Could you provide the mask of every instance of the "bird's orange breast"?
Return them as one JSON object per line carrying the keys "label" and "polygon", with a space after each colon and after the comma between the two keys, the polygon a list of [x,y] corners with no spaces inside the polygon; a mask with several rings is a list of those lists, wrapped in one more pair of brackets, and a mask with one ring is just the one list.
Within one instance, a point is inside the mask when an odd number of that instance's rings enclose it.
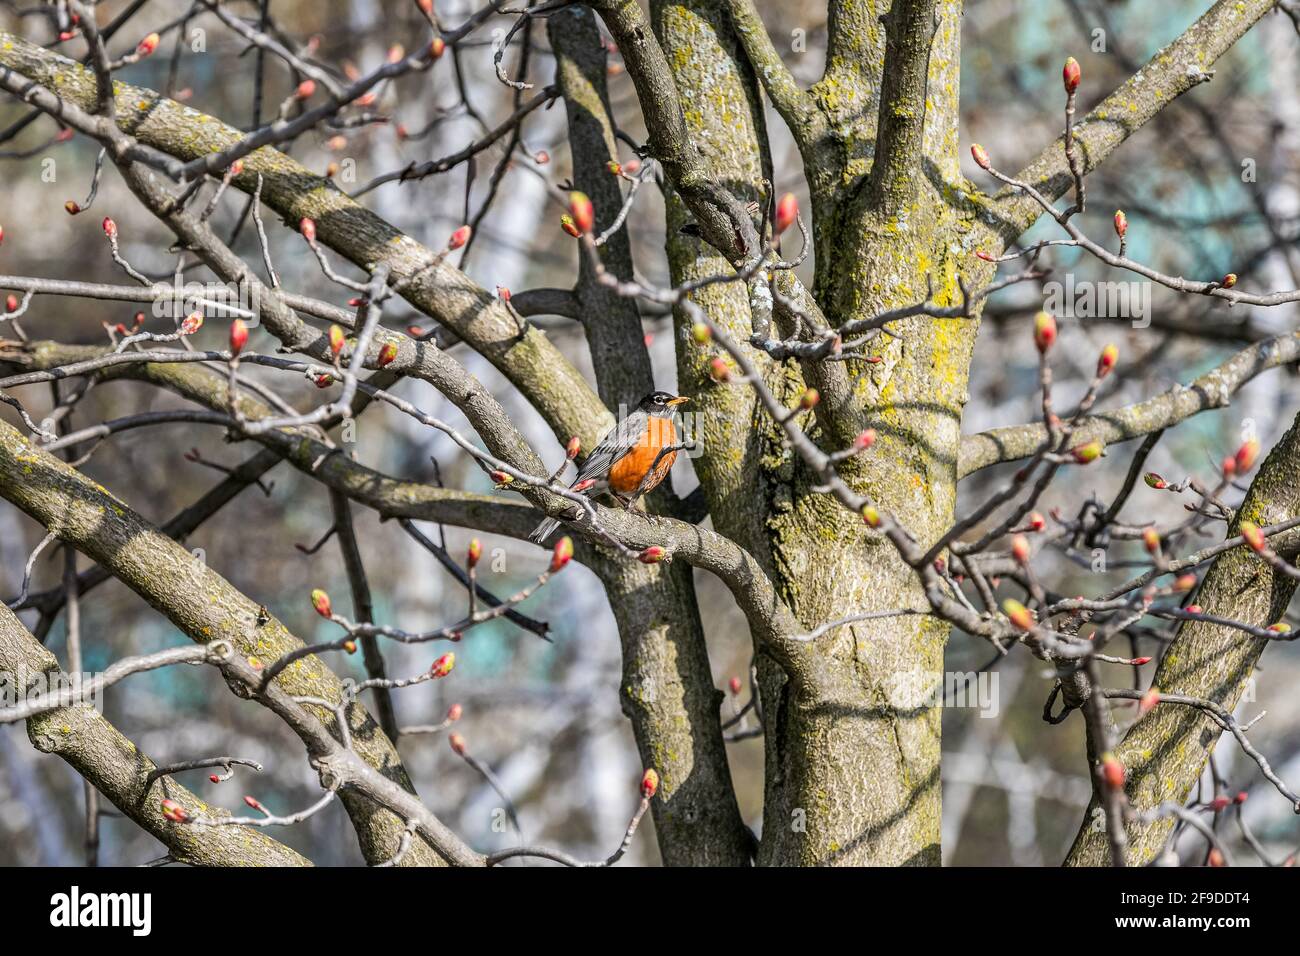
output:
{"label": "bird's orange breast", "polygon": [[650,416],[647,430],[641,442],[613,465],[609,474],[610,489],[621,495],[633,495],[644,484],[644,492],[648,493],[661,482],[671,469],[677,453],[675,449],[659,457],[661,449],[677,445],[677,434],[672,420]]}

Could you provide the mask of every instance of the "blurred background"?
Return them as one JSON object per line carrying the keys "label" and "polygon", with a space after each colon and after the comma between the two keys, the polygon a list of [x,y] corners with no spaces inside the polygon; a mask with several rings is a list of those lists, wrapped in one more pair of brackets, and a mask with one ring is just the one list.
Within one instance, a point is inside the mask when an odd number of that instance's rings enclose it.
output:
{"label": "blurred background", "polygon": [[[1127,210],[1130,254],[1166,272],[1208,280],[1233,271],[1252,292],[1300,287],[1300,36],[1287,15],[1268,15],[1217,66],[1217,74],[1134,137],[1088,180],[1089,211],[1078,220],[1087,234],[1108,242],[1114,209]],[[516,803],[524,839],[595,859],[614,850],[634,808],[641,765],[619,702],[619,642],[597,578],[576,565],[519,609],[550,624],[552,644],[504,620],[476,629],[458,646],[454,676],[394,694],[401,724],[436,723],[454,702],[464,706],[458,730]],[[985,705],[944,710],[944,862],[957,865],[1058,864],[1077,830],[1089,795],[1080,718],[1049,728],[1039,716],[1052,677],[1024,652],[993,663],[987,643],[954,632],[947,651],[948,672],[987,670]],[[1063,128],[1060,65],[1068,54],[1082,63],[1084,113],[1209,7],[1209,0],[970,0],[963,18],[962,147],[980,141],[1007,172],[1028,161]],[[460,266],[485,288],[569,287],[578,249],[563,236],[546,187],[569,176],[564,108],[533,112],[512,157],[504,141],[438,177],[375,188],[362,201],[405,232],[436,249],[460,223],[482,216]],[[65,201],[85,202],[97,151],[83,136],[56,143],[57,126],[43,117],[0,145],[0,273],[121,283],[98,225],[105,214],[117,220],[126,259],[153,278],[173,275],[170,235],[137,206],[111,167],[88,214],[67,216]],[[298,743],[267,711],[237,700],[210,669],[173,668],[135,676],[106,693],[105,714],[159,764],[221,753],[256,759],[267,768],[213,787],[199,771],[180,778],[206,798],[234,810],[250,792],[276,813],[307,807],[319,790]],[[391,121],[303,136],[288,151],[349,191],[409,163],[449,156],[512,113],[513,92],[495,77],[491,56],[513,19],[495,17],[428,72],[385,87],[376,108]],[[304,554],[333,524],[326,492],[283,464],[268,474],[269,494],[252,487],[187,540],[212,566],[307,641],[339,636],[308,605],[312,587],[328,589],[340,614],[353,613],[336,541]],[[1137,402],[1208,370],[1251,341],[1297,326],[1297,307],[1263,310],[1179,297],[1155,287],[1149,328],[1125,320],[1060,320],[1058,404],[1077,399],[1103,345],[1114,340],[1123,355],[1101,407]],[[120,75],[245,129],[252,125],[255,55],[213,17],[184,2],[98,3],[99,23],[139,6],[109,47],[126,54],[145,33],[172,24],[156,54]],[[177,424],[129,432],[101,444],[83,470],[160,525],[223,478],[182,455],[195,447],[206,460],[233,467],[258,449],[199,426]],[[0,727],[0,864],[75,864],[81,862],[81,781],[61,762],[33,751],[20,724]],[[282,37],[339,70],[376,68],[394,42],[414,50],[431,35],[414,2],[275,0],[269,8]],[[1031,315],[1044,306],[1043,288],[1027,283],[993,298],[984,313],[965,432],[1037,418],[1036,356],[1028,346]],[[465,591],[394,523],[358,508],[355,521],[376,601],[376,620],[414,630],[452,622],[464,612]],[[1263,374],[1226,410],[1202,414],[1163,437],[1147,465],[1172,481],[1208,473],[1253,428],[1267,449],[1300,409],[1293,368]],[[479,850],[515,845],[521,836],[500,824],[503,800],[437,736],[403,738],[401,752],[426,803]],[[392,475],[485,492],[490,483],[442,434],[379,407],[358,419],[356,455]],[[1265,654],[1243,717],[1268,712],[1250,735],[1285,780],[1300,780],[1300,698],[1300,648],[1279,642]],[[110,581],[83,602],[86,669],[187,640],[125,587]],[[1297,817],[1235,746],[1221,746],[1214,760],[1226,787],[1250,791],[1245,818],[1276,860],[1300,844]],[[104,344],[104,324],[131,323],[134,305],[41,295],[20,322],[29,337]],[[775,43],[805,86],[822,74],[826,4],[758,0]],[[752,646],[728,592],[708,575],[696,575],[717,687],[748,672]],[[1040,573],[1061,593],[1094,593],[1132,577],[1141,549],[1115,542],[1106,553],[1048,558]],[[264,211],[273,258],[285,287],[343,305],[351,294],[327,281],[297,234]],[[361,862],[345,815],[337,805],[300,826],[273,834],[324,865]],[[485,534],[481,581],[504,597],[544,568],[547,553],[528,544]],[[1042,503],[1072,513],[1090,493],[1110,501],[1123,478],[1132,444],[1090,469],[1066,469]],[[662,197],[642,189],[629,225],[640,275],[666,285]],[[28,556],[45,532],[15,509],[0,503],[0,595],[17,595]],[[112,382],[95,388],[74,415],[76,425],[181,403],[147,386]],[[547,462],[559,465],[564,450],[488,364],[461,348],[454,354],[498,395]],[[761,824],[763,744],[753,737],[730,745],[731,767],[747,822]],[[104,817],[102,861],[130,865],[162,855],[162,846],[125,819]],[[0,3],[0,26],[43,44],[58,44],[46,10],[26,0]],[[796,152],[778,116],[768,111],[777,189],[807,196]],[[1179,498],[1138,487],[1122,516],[1129,521],[1173,523],[1186,516]],[[630,80],[611,56],[611,98],[618,125],[640,143],[646,138]],[[661,387],[674,388],[673,336],[668,318],[646,318],[646,332]],[[385,645],[391,676],[421,673],[446,647]],[[1051,257],[1057,281],[1124,279],[1067,250]],[[407,380],[400,395],[468,431],[462,416],[426,384]],[[581,329],[561,318],[535,319],[587,371]],[[540,22],[531,28],[528,77],[541,86],[555,69]],[[264,117],[294,88],[282,63],[267,59]],[[994,468],[964,482],[959,512],[979,502],[1010,473]],[[33,591],[58,584],[62,560],[52,548],[35,563]],[[225,198],[213,221],[228,236],[246,212],[243,196]],[[321,392],[281,375],[276,386],[300,408],[321,401]],[[658,862],[648,817],[626,862]],[[443,27],[458,26],[477,4],[439,0]],[[429,323],[400,302],[384,316],[394,327]],[[35,415],[50,407],[45,386],[15,392]],[[223,347],[226,323],[213,321],[196,337],[199,347]],[[672,480],[679,495],[695,486],[689,461],[682,455]],[[260,259],[252,228],[242,228],[236,246],[251,262]],[[26,117],[26,107],[0,102],[0,130]],[[343,676],[364,676],[359,657],[330,657]],[[446,528],[447,548],[460,558],[471,534]],[[1255,862],[1227,820],[1222,825],[1239,861]],[[1185,861],[1202,862],[1204,841],[1185,840]],[[61,619],[46,642],[65,660]],[[503,61],[518,76],[521,33]],[[967,159],[964,172],[985,189],[993,183]],[[1113,684],[1133,685],[1133,669],[1110,669]],[[271,337],[255,328],[250,348],[272,349]],[[85,46],[76,38],[59,49],[80,59]],[[333,267],[356,279],[360,273],[331,254]],[[1024,241],[1056,235],[1041,222]],[[259,5],[239,2],[228,7],[252,17]],[[723,704],[725,714],[743,705],[747,691]],[[444,529],[421,526],[437,542]]]}

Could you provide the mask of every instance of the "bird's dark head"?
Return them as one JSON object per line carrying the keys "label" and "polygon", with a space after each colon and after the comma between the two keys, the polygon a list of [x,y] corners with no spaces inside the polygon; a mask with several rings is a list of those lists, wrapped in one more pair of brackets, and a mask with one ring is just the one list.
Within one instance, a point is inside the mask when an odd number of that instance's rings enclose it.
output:
{"label": "bird's dark head", "polygon": [[666,417],[672,415],[675,407],[689,401],[688,397],[679,397],[666,392],[657,390],[644,397],[639,404],[638,409],[648,414]]}

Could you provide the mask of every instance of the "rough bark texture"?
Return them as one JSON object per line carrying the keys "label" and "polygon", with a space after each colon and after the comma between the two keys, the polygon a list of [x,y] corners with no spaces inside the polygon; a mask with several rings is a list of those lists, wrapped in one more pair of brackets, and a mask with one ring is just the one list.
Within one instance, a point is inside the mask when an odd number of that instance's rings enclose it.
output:
{"label": "rough bark texture", "polygon": [[[834,0],[829,5],[827,71],[807,92],[797,87],[750,0],[651,0],[649,21],[635,0],[592,0],[619,46],[646,116],[648,147],[667,175],[668,257],[674,284],[727,272],[760,247],[743,203],[786,191],[772,179],[761,97],[769,97],[796,137],[810,190],[817,276],[811,293],[778,279],[808,316],[773,308],[780,338],[804,335],[808,324],[833,327],[927,300],[944,307],[991,279],[993,268],[972,260],[975,249],[999,253],[1041,215],[1033,201],[1010,191],[988,197],[961,176],[957,159],[961,0]],[[794,632],[867,611],[927,606],[917,576],[888,542],[825,494],[747,388],[713,382],[705,349],[677,348],[679,391],[694,397],[704,454],[695,462],[717,535],[657,518],[608,514],[606,526],[634,548],[663,543],[726,580],[753,629],[765,724],[766,794],[759,862],[771,864],[938,864],[940,720],[936,707],[900,705],[899,687],[942,680],[946,623],[920,614],[845,625],[808,644],[792,640]],[[866,426],[880,436],[869,457],[844,462],[841,476],[929,546],[953,523],[958,477],[990,464],[1033,453],[1042,435],[1031,425],[962,440],[960,429],[979,314],[963,319],[907,318],[868,344],[875,363],[778,362],[756,348],[747,353],[776,398],[790,406],[808,385],[822,394],[804,425],[827,451],[844,447]],[[509,312],[469,279],[280,152],[260,148],[234,182],[248,192],[265,175],[264,201],[290,222],[312,216],[323,242],[364,268],[384,260],[398,279],[421,272],[402,294],[491,360],[541,413],[561,442],[575,434],[590,449],[619,405],[630,405],[653,385],[636,305],[601,286],[583,259],[576,288],[559,303],[584,325],[598,381],[594,391],[536,328],[520,332]],[[745,863],[751,850],[730,786],[714,688],[689,569],[609,562],[591,543],[579,549],[602,577],[618,623],[624,658],[623,700],[644,760],[664,776],[654,811],[663,858],[670,863]],[[0,433],[0,491],[122,577],[199,641],[224,635],[270,659],[296,644],[276,621],[253,633],[251,603],[99,489],[73,495],[79,480],[8,430]],[[1274,3],[1268,0],[1222,0],[1076,126],[1083,168],[1089,170],[1188,88]],[[337,491],[380,511],[526,535],[537,516],[523,505],[391,479],[335,454],[300,433],[273,432],[256,439]],[[592,196],[602,230],[623,202],[619,184],[603,167],[617,152],[594,23],[586,9],[565,9],[549,18],[559,89],[568,109],[576,185]],[[1159,708],[1125,742],[1135,801],[1187,791],[1215,738],[1195,713]],[[1120,415],[1090,419],[1082,434],[1112,441],[1134,437],[1221,402],[1259,369],[1295,358],[1294,337]],[[1157,679],[1166,688],[1233,702],[1262,645],[1199,623],[1183,628]],[[120,125],[144,143],[188,161],[232,144],[238,131],[148,91],[117,84]],[[466,413],[490,450],[536,472],[537,458],[465,371],[433,348],[413,363],[406,345],[394,370],[415,369]],[[1242,551],[1216,562],[1200,602],[1221,601],[1233,617],[1274,618],[1288,587]],[[94,75],[57,55],[3,34],[0,62],[87,109],[94,106]],[[1278,468],[1297,469],[1296,428],[1261,470],[1243,513],[1265,520],[1298,510]],[[742,283],[710,285],[693,296],[714,323],[740,342],[749,342],[759,309]],[[176,366],[143,366],[127,371],[221,410],[225,386]],[[1019,174],[1055,200],[1072,184],[1058,140]],[[392,849],[397,820],[353,804],[364,839]],[[367,723],[358,747],[394,775],[402,772],[386,739]],[[608,271],[633,275],[626,233],[619,232],[599,252]],[[326,697],[337,691],[332,674],[295,668],[283,677]],[[297,349],[325,348],[286,318],[275,334]],[[1085,831],[1070,860],[1094,863],[1097,841]],[[239,261],[208,255],[217,274],[238,273]],[[1144,853],[1159,842],[1157,827],[1133,837]],[[673,514],[679,503],[663,492],[649,508]],[[176,592],[201,595],[196,607],[169,606]],[[678,310],[675,332],[686,343],[686,312]]]}
{"label": "rough bark texture", "polygon": [[[212,817],[230,816],[223,808],[214,807],[170,777],[159,778],[147,785],[149,775],[157,766],[98,711],[88,706],[76,706],[47,711],[27,720],[27,731],[36,750],[58,755],[130,819],[162,842],[175,860],[195,866],[310,866],[310,861],[255,828],[227,826],[207,827],[172,823],[161,814],[160,803],[166,797],[176,802],[191,814]],[[14,614],[0,604],[0,670],[9,675],[33,677],[60,672],[56,657],[30,634]]]}
{"label": "rough bark texture", "polygon": [[[750,860],[752,839],[742,820],[731,781],[719,716],[723,695],[714,685],[690,569],[684,566],[647,565],[614,559],[595,563],[619,629],[623,666],[620,696],[623,710],[631,722],[644,766],[656,768],[661,777],[661,798],[651,804],[660,853],[666,865],[744,865]],[[597,234],[605,232],[623,205],[619,181],[605,165],[618,157],[606,86],[606,57],[595,18],[589,10],[580,7],[559,12],[548,19],[548,35],[556,54],[557,82],[567,107],[575,186],[589,194],[597,214]],[[587,256],[579,255],[579,280],[574,291],[595,369],[599,396],[611,410],[624,414],[655,387],[637,305],[597,282]],[[599,251],[604,267],[625,280],[633,277],[627,229],[613,233]],[[660,491],[652,504],[667,505],[667,495]]]}
{"label": "rough bark texture", "polygon": [[[0,494],[73,547],[104,566],[197,643],[226,639],[241,653],[260,659],[266,666],[303,644],[274,615],[258,625],[259,606],[182,546],[156,530],[112,494],[32,444],[8,424],[0,423]],[[363,854],[370,862],[381,862],[394,856],[405,824],[393,814],[356,795],[346,794],[342,797],[358,834]],[[407,790],[414,792],[395,748],[359,703],[349,713],[355,749],[361,758]],[[339,700],[341,682],[317,657],[306,657],[294,662],[276,679],[289,694]],[[406,865],[436,864],[442,859],[427,845],[418,841],[402,863]]]}
{"label": "rough bark texture", "polygon": [[[1115,752],[1127,770],[1126,794],[1136,810],[1148,810],[1164,801],[1185,802],[1224,731],[1201,710],[1169,704],[1158,706],[1133,726]],[[1252,637],[1236,629],[1198,621],[1184,623],[1162,659],[1152,683],[1163,692],[1210,699],[1231,712],[1237,705],[1269,640]],[[1223,553],[1209,569],[1195,599],[1207,614],[1226,617],[1263,628],[1281,619],[1296,589],[1296,579],[1279,572],[1245,546]],[[1243,519],[1265,526],[1300,515],[1300,417],[1265,459],[1226,536],[1235,536]],[[1129,866],[1148,864],[1162,850],[1175,822],[1172,817],[1145,824],[1128,824]],[[1111,862],[1105,830],[1093,826],[1094,801],[1065,862],[1080,866],[1102,866]],[[1294,530],[1270,540],[1271,547],[1293,561],[1300,548],[1300,533]]]}
{"label": "rough bark texture", "polygon": [[[744,201],[765,201],[762,182],[772,174],[756,79],[729,30],[723,4],[713,2],[651,3],[653,26],[659,41],[674,54],[668,60],[675,86],[684,101],[684,122],[708,169]],[[728,387],[713,380],[707,350],[682,348],[676,350],[679,391],[691,396],[701,454],[692,461],[705,493],[713,526],[748,549],[775,580],[766,505],[780,493],[782,468],[789,471],[789,459],[780,451],[777,429],[763,413],[752,390]],[[681,231],[693,218],[680,194],[667,194],[667,248],[672,282],[676,285],[728,272],[729,261],[697,236]],[[708,312],[710,319],[741,343],[749,339],[751,321],[747,291],[739,284],[714,284],[695,292],[691,299]],[[777,396],[797,395],[803,387],[796,369],[772,362],[766,354],[746,346],[746,352]],[[759,687],[765,708],[779,699],[786,681],[783,671],[761,651],[761,641],[755,640]],[[765,804],[781,771],[777,735],[767,733],[764,740],[767,766]],[[679,341],[689,341],[690,315],[678,308],[673,322]],[[766,834],[771,826],[765,812],[763,828]]]}

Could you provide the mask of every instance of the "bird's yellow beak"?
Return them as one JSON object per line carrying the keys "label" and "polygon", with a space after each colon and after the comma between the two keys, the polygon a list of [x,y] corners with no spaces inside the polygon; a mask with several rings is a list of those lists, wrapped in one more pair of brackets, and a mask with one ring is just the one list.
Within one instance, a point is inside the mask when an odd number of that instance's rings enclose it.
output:
{"label": "bird's yellow beak", "polygon": [[689,397],[684,396],[680,396],[670,400],[666,404],[669,406],[677,406],[686,403],[690,401]]}

